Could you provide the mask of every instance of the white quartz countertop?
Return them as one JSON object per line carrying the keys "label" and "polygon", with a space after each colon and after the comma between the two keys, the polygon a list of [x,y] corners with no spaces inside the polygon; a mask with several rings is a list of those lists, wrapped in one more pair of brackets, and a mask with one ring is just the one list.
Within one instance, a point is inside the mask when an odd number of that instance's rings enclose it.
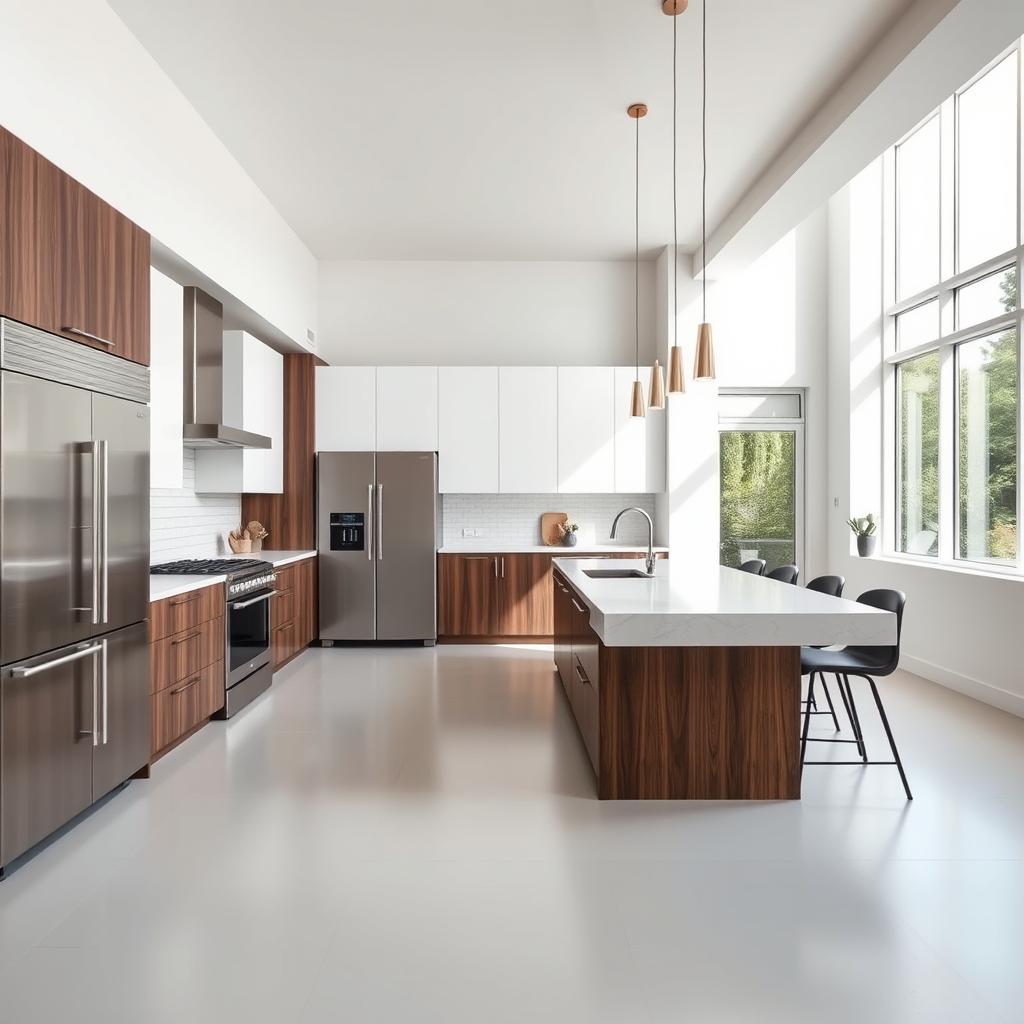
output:
{"label": "white quartz countertop", "polygon": [[[640,546],[617,544],[579,544],[575,546],[512,543],[480,539],[460,541],[442,546],[439,550],[439,554],[460,554],[493,553],[499,554],[536,553],[550,554],[559,557],[575,557],[590,554],[625,553],[646,553],[646,545]],[[664,553],[668,551],[668,547],[654,546],[655,552]]]}
{"label": "white quartz countertop", "polygon": [[[150,601],[152,602],[225,582],[226,574],[217,575],[150,575]],[[317,551],[285,551],[266,550],[255,553],[226,556],[235,559],[259,558],[278,567],[317,556]]]}
{"label": "white quartz countertop", "polygon": [[[608,562],[597,559],[556,559],[554,564],[589,609],[591,625],[606,646],[783,646],[848,644],[887,645],[896,644],[896,618],[894,614],[725,567],[717,566],[696,567],[684,559],[658,560],[654,578],[630,579],[593,579],[583,574],[586,568],[608,568]],[[618,561],[615,568],[643,567],[643,562]]]}

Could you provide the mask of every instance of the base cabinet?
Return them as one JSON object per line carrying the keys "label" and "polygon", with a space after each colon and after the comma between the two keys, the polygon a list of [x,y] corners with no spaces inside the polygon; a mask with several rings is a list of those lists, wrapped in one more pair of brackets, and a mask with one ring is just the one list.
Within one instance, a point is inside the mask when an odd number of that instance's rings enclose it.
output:
{"label": "base cabinet", "polygon": [[558,554],[536,553],[442,554],[438,555],[438,634],[441,639],[474,640],[483,642],[511,638],[549,639],[556,633],[552,580],[553,558],[590,557],[635,559],[640,556],[633,552],[575,556],[559,549]]}
{"label": "base cabinet", "polygon": [[275,671],[289,661],[316,639],[318,618],[317,609],[317,558],[308,558],[276,569],[276,594],[271,607],[271,656],[272,666]]}
{"label": "base cabinet", "polygon": [[599,736],[600,643],[589,622],[589,611],[557,571],[553,575],[554,619],[555,623],[554,644],[555,664],[594,771],[599,775]]}
{"label": "base cabinet", "polygon": [[216,584],[152,603],[150,607],[149,675],[151,693],[151,762],[155,760],[197,729],[223,707],[225,698],[225,601],[223,585]]}

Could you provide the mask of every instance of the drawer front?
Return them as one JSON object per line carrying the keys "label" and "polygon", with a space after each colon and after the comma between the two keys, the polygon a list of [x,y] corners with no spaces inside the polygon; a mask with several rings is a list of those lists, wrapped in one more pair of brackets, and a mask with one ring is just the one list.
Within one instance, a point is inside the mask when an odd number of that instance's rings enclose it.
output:
{"label": "drawer front", "polygon": [[279,591],[293,590],[296,584],[296,579],[297,565],[293,564],[275,569],[276,579],[275,588]]}
{"label": "drawer front", "polygon": [[278,626],[272,631],[272,666],[275,670],[292,656],[297,649],[295,623],[287,623]]}
{"label": "drawer front", "polygon": [[152,699],[152,748],[154,755],[208,718],[223,705],[225,681],[223,661],[218,661],[193,675],[155,694]]}
{"label": "drawer front", "polygon": [[150,645],[150,666],[151,692],[156,693],[192,675],[224,658],[224,618],[209,619],[195,627],[167,637]]}
{"label": "drawer front", "polygon": [[150,608],[150,643],[193,628],[204,622],[217,618],[224,618],[224,584],[217,584],[151,603]]}
{"label": "drawer front", "polygon": [[275,627],[295,622],[296,597],[294,589],[283,590],[279,587],[276,595],[273,599],[274,603],[272,607],[272,619]]}

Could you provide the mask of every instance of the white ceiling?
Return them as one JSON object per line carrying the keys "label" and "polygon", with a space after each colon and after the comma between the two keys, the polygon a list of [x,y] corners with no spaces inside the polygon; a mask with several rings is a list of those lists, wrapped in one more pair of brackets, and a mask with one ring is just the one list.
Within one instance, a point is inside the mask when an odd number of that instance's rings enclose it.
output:
{"label": "white ceiling", "polygon": [[[414,3],[385,0],[175,0],[108,0],[319,259],[604,259],[631,256],[633,240],[633,124],[624,111],[629,102],[645,101],[652,110],[641,124],[641,245],[647,255],[671,240],[671,23],[656,0],[440,0]],[[735,204],[776,154],[905,9],[911,0],[711,0],[708,25],[709,231]],[[681,244],[693,249],[699,241],[699,56],[701,1],[694,0],[679,21],[679,211]]]}

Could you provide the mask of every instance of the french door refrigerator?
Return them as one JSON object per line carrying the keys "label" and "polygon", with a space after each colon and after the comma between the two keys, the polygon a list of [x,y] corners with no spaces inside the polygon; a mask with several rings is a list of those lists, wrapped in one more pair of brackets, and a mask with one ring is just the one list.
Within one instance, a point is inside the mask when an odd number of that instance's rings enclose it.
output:
{"label": "french door refrigerator", "polygon": [[437,480],[437,456],[435,452],[321,452],[317,454],[320,639],[326,641],[421,641],[432,644],[436,639],[436,557],[439,516]]}
{"label": "french door refrigerator", "polygon": [[147,618],[149,601],[149,369],[8,320],[0,320],[0,779],[0,869],[142,768],[149,760],[149,696]]}

